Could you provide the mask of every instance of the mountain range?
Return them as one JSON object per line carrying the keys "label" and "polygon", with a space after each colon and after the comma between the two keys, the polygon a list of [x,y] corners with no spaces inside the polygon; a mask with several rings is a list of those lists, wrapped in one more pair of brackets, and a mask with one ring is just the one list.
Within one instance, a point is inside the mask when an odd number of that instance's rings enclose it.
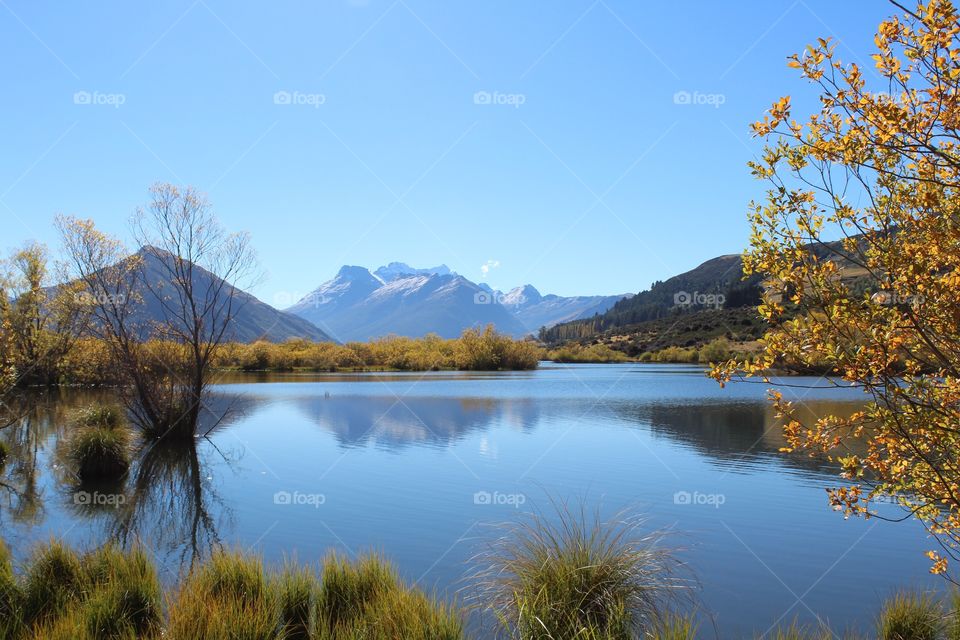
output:
{"label": "mountain range", "polygon": [[517,337],[535,334],[540,328],[601,313],[612,306],[625,295],[564,297],[553,295],[542,295],[531,285],[522,286],[505,293],[492,289],[484,283],[474,283],[443,265],[431,268],[414,268],[398,261],[372,271],[360,266],[343,266],[337,274],[285,311],[309,321],[339,341],[364,341],[387,335],[420,336],[433,333],[445,338],[458,337],[465,329],[493,324],[498,331]]}
{"label": "mountain range", "polygon": [[[239,289],[234,288],[214,274],[198,265],[193,265],[192,287],[198,299],[202,299],[208,292],[219,290],[224,286],[231,287],[234,298],[233,320],[224,337],[229,341],[250,342],[261,340],[281,342],[291,338],[304,338],[315,341],[330,341],[331,337],[311,323],[297,316],[280,311]],[[136,254],[140,259],[139,281],[132,296],[133,311],[129,319],[132,326],[142,339],[151,338],[158,323],[175,321],[168,308],[170,301],[177,299],[175,290],[168,280],[169,271],[163,262],[177,260],[172,253],[153,247],[144,247]]]}

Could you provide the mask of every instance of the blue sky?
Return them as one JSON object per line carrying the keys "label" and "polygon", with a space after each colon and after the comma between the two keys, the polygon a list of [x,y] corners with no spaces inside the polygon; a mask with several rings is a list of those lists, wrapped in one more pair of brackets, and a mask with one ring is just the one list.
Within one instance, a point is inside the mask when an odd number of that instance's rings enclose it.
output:
{"label": "blue sky", "polygon": [[530,282],[542,291],[567,295],[637,291],[718,254],[741,252],[747,241],[746,206],[764,190],[744,165],[759,148],[747,130],[777,96],[788,93],[812,109],[812,89],[786,67],[785,57],[822,35],[839,39],[841,57],[867,64],[875,25],[894,8],[880,1],[774,0],[763,2],[642,3],[628,0],[481,1],[431,0],[345,0],[254,2],[194,0],[51,2],[0,0],[0,54],[4,100],[0,101],[0,249],[9,250],[31,239],[59,245],[51,223],[56,212],[94,218],[104,230],[126,238],[128,219],[156,180],[192,185],[207,193],[226,227],[251,232],[266,278],[253,292],[273,304],[307,293],[346,263],[373,267],[398,259],[419,267],[444,263],[467,277],[502,289]]}

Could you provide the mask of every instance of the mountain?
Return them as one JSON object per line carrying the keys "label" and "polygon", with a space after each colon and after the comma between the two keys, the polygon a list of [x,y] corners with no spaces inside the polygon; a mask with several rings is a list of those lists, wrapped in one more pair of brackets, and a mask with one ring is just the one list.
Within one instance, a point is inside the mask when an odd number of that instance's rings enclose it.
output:
{"label": "mountain", "polygon": [[[743,279],[743,264],[741,254],[717,256],[690,270],[663,281],[654,282],[649,289],[619,301],[603,313],[560,324],[540,332],[540,339],[554,345],[567,340],[585,340],[601,334],[633,334],[644,337],[639,342],[660,347],[670,344],[689,345],[705,336],[742,333],[745,339],[754,339],[764,332],[754,307],[760,303],[762,279],[758,274]],[[836,261],[842,279],[853,286],[870,287],[864,269],[848,259],[840,241],[808,245],[808,250],[822,260]]]}
{"label": "mountain", "polygon": [[[280,311],[245,292],[234,288],[234,315],[233,320],[225,335],[226,340],[240,342],[251,342],[261,339],[277,342],[293,338],[303,338],[315,341],[331,341],[330,337],[314,325],[300,317]],[[140,290],[135,292],[135,309],[130,321],[139,328],[141,338],[149,338],[156,323],[166,322],[172,315],[158,297],[170,301],[177,299],[176,291],[170,283],[164,262],[178,259],[172,254],[153,247],[144,247],[136,254],[142,260],[141,273],[143,283],[137,284]],[[205,292],[232,286],[210,272],[194,264],[192,286],[198,298],[202,298]]]}
{"label": "mountain", "polygon": [[518,337],[533,334],[541,327],[605,311],[623,296],[589,296],[565,298],[553,295],[542,296],[532,285],[517,288],[504,295],[483,283],[477,284],[453,272],[444,265],[427,269],[417,269],[403,263],[393,262],[372,272],[362,267],[343,266],[334,278],[324,283],[286,311],[314,323],[341,341],[363,341],[387,335],[421,336],[432,333],[449,338],[458,337],[464,329],[492,324],[501,332]]}
{"label": "mountain", "polygon": [[633,294],[625,294],[610,296],[579,296],[565,297],[549,294],[544,296],[530,284],[513,289],[499,298],[502,305],[508,308],[532,333],[543,327],[548,328],[560,323],[586,318],[605,312],[620,300]]}
{"label": "mountain", "polygon": [[545,342],[554,343],[570,339],[580,339],[608,331],[619,330],[646,322],[709,310],[726,310],[756,306],[760,297],[760,278],[756,276],[744,281],[741,255],[724,255],[709,260],[691,270],[665,280],[653,283],[649,289],[619,301],[605,312],[594,317],[580,319],[556,325],[541,332],[540,336]]}
{"label": "mountain", "polygon": [[514,335],[525,334],[523,325],[500,305],[493,303],[492,297],[477,285],[454,273],[431,272],[427,270],[404,273],[397,269],[383,268],[376,271],[388,275],[389,279],[379,278],[363,267],[343,267],[334,279],[324,283],[286,311],[316,324],[341,341],[364,341],[392,334],[407,336],[421,336],[431,332],[446,338],[458,337],[465,329],[493,324],[501,331]]}
{"label": "mountain", "polygon": [[374,271],[374,275],[386,283],[401,277],[415,275],[451,275],[453,272],[445,265],[441,265],[432,268],[418,269],[411,267],[405,263],[397,262],[392,262],[387,265],[380,267]]}

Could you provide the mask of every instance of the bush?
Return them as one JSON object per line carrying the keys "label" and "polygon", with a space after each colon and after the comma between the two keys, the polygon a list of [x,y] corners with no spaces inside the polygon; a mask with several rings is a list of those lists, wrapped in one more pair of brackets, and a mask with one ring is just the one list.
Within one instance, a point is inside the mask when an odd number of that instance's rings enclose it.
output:
{"label": "bush", "polygon": [[643,535],[639,533],[640,521],[622,514],[608,522],[601,521],[598,514],[588,517],[582,508],[577,513],[561,504],[557,522],[549,522],[537,513],[519,524],[506,525],[504,535],[482,554],[474,577],[477,587],[476,599],[480,607],[491,609],[516,638],[578,638],[593,637],[611,640],[626,640],[657,629],[667,620],[669,606],[682,584],[676,577],[677,564],[669,551],[661,546],[662,536],[658,534]]}
{"label": "bush", "polygon": [[68,456],[74,465],[78,477],[83,481],[109,479],[114,479],[124,474],[129,469],[131,440],[129,432],[125,429],[116,429],[104,427],[84,427],[75,431],[70,437],[67,443]]}
{"label": "bush", "polygon": [[722,337],[714,340],[704,346],[699,353],[698,361],[702,363],[719,363],[728,360],[731,355],[731,351],[729,343],[727,339]]}
{"label": "bush", "polygon": [[939,640],[945,631],[945,619],[942,604],[927,593],[913,593],[903,592],[897,594],[885,603],[879,615],[877,623],[877,635],[879,640]]}
{"label": "bush", "polygon": [[615,350],[604,344],[598,344],[587,346],[574,343],[552,351],[548,354],[548,358],[554,362],[575,363],[579,362],[586,363],[615,363],[626,362],[630,360],[623,352]]}
{"label": "bush", "polygon": [[422,371],[448,369],[493,370],[535,369],[542,352],[536,344],[528,340],[518,341],[498,333],[491,326],[482,331],[469,329],[458,339],[444,339],[432,334],[419,338],[389,336],[368,342],[343,345],[323,342],[317,343],[296,339],[279,344],[260,341],[252,344],[226,344],[217,353],[215,365],[222,368],[236,368],[247,371],[271,370],[282,371],[301,369],[319,371],[355,370],[369,368]]}

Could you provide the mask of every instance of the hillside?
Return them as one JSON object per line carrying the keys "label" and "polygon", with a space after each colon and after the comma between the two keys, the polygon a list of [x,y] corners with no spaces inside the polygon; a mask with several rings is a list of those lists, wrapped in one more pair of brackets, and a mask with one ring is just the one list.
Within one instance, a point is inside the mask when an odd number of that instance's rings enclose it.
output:
{"label": "hillside", "polygon": [[[544,342],[553,346],[568,341],[604,342],[633,355],[670,346],[688,347],[703,344],[711,339],[722,336],[735,341],[751,341],[763,336],[764,326],[754,309],[760,301],[762,278],[756,274],[744,280],[742,256],[738,255],[724,255],[710,259],[691,270],[662,281],[655,282],[650,288],[631,297],[622,299],[605,312],[542,330],[539,335]],[[809,247],[811,252],[821,258],[829,258],[837,262],[843,281],[869,286],[865,271],[845,257],[839,241]]]}
{"label": "hillside", "polygon": [[[231,287],[235,295],[233,320],[225,335],[226,340],[247,343],[262,339],[279,343],[291,338],[304,338],[316,341],[330,341],[331,337],[311,323],[299,317],[278,310],[247,293],[233,287],[205,269],[195,265],[193,269],[193,288],[198,298],[202,298],[205,292],[215,290],[224,286]],[[160,299],[177,300],[175,289],[167,279],[168,272],[161,261],[175,259],[172,254],[152,247],[144,247],[137,254],[142,261],[139,284],[133,298],[135,307],[130,319],[131,326],[135,326],[141,338],[146,339],[154,336],[157,325],[169,321],[171,314]]]}

